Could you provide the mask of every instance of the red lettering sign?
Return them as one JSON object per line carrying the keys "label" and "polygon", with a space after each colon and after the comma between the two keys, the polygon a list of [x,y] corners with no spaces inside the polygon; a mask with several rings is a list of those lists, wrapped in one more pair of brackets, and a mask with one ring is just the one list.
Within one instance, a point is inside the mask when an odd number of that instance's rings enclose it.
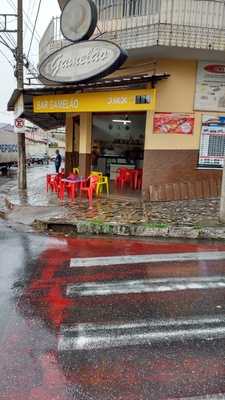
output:
{"label": "red lettering sign", "polygon": [[204,69],[208,72],[216,74],[225,74],[225,64],[210,64],[204,67]]}

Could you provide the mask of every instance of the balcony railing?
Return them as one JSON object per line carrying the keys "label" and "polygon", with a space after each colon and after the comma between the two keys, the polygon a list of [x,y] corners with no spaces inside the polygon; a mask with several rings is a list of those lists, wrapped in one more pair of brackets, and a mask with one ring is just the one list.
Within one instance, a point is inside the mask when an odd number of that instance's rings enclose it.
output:
{"label": "balcony railing", "polygon": [[127,49],[131,49],[156,45],[185,47],[201,49],[225,50],[225,5],[223,0],[95,0],[99,10],[99,29],[103,33],[103,37],[117,42]]}
{"label": "balcony railing", "polygon": [[[95,37],[101,33],[101,38],[115,41],[123,47],[127,49],[132,49],[155,46],[172,46],[189,48],[194,49],[205,49],[225,51],[225,5],[224,0],[94,0],[98,8],[99,15],[98,28],[95,33]],[[60,31],[60,24],[59,18],[53,18],[40,42],[39,57],[39,63],[48,55],[68,43],[63,37]]]}
{"label": "balcony railing", "polygon": [[63,36],[60,29],[60,19],[61,18],[58,17],[54,18],[53,17],[40,41],[39,46],[39,64],[48,56],[53,53],[57,50],[71,43],[67,41]]}

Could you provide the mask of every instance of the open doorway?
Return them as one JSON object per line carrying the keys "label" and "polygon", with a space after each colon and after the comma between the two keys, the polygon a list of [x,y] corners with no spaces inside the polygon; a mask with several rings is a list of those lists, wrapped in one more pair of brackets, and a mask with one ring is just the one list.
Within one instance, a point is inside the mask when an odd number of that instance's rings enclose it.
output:
{"label": "open doorway", "polygon": [[100,171],[105,175],[108,176],[111,182],[111,188],[115,187],[115,181],[119,169],[125,167],[131,169],[143,169],[144,147],[146,116],[146,112],[131,112],[129,113],[99,113],[93,114],[92,141],[92,169]]}

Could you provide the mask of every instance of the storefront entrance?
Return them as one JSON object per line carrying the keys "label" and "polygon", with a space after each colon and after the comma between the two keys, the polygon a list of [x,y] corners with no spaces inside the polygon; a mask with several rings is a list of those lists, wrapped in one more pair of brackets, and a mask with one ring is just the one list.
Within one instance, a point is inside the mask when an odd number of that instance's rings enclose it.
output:
{"label": "storefront entrance", "polygon": [[[94,113],[92,119],[92,140],[91,163],[91,169],[102,172],[105,175],[109,177],[112,189],[115,185],[116,177],[120,168],[139,169],[143,169],[144,148],[144,144],[146,120],[146,112],[138,112],[120,113]],[[132,189],[127,187],[125,191]]]}

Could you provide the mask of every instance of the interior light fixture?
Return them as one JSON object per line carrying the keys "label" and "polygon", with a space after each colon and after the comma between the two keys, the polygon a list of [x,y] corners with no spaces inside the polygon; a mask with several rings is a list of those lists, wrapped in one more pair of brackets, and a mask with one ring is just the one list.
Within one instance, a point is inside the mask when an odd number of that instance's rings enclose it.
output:
{"label": "interior light fixture", "polygon": [[125,125],[133,123],[131,122],[133,121],[129,120],[115,119],[113,120],[112,121],[112,122],[117,123],[121,123]]}

